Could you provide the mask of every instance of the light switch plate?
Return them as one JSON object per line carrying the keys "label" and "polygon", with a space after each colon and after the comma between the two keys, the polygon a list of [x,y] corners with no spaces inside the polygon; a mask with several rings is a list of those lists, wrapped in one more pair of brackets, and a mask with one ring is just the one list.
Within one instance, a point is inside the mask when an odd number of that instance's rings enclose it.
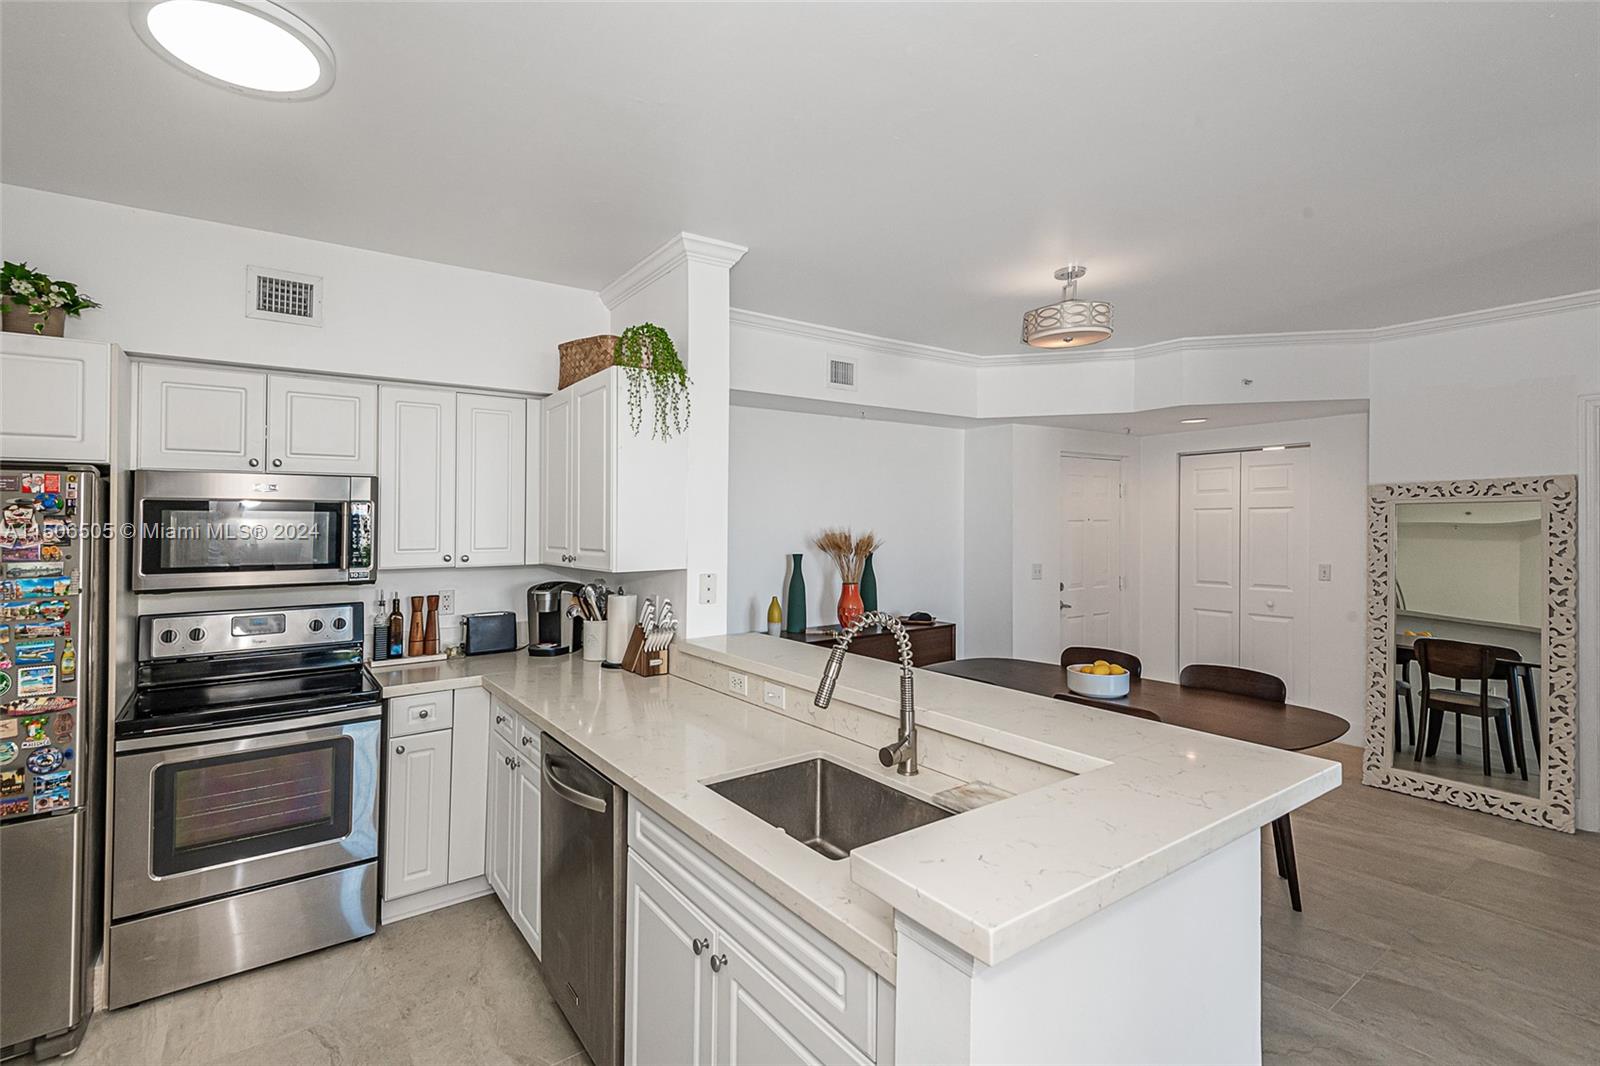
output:
{"label": "light switch plate", "polygon": [[1317,580],[1320,582],[1330,582],[1332,578],[1332,568],[1330,563],[1319,563],[1317,569]]}
{"label": "light switch plate", "polygon": [[785,708],[786,692],[784,687],[769,681],[764,681],[763,697],[765,704],[781,710]]}
{"label": "light switch plate", "polygon": [[1042,563],[1038,562],[1031,563],[1031,579],[1037,581],[1042,579]]}
{"label": "light switch plate", "polygon": [[702,573],[699,578],[699,604],[714,604],[716,600],[716,573]]}

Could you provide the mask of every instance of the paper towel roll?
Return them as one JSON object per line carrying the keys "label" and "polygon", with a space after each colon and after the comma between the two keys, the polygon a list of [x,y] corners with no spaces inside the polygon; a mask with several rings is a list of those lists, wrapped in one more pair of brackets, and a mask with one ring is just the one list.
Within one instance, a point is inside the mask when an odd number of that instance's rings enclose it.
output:
{"label": "paper towel roll", "polygon": [[611,595],[606,601],[607,616],[606,621],[605,662],[615,665],[621,663],[633,630],[637,622],[638,595]]}

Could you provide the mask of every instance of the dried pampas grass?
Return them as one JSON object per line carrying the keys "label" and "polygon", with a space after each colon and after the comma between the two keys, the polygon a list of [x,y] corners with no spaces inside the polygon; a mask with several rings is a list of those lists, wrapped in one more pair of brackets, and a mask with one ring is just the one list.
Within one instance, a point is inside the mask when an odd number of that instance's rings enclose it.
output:
{"label": "dried pampas grass", "polygon": [[834,561],[844,583],[859,583],[869,555],[881,548],[884,542],[873,532],[869,530],[856,538],[849,529],[826,528],[814,538],[812,543]]}

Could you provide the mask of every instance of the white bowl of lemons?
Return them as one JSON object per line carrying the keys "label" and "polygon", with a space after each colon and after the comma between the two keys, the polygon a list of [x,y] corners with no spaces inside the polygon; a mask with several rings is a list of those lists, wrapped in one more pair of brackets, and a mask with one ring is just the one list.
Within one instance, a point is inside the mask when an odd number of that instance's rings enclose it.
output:
{"label": "white bowl of lemons", "polygon": [[1082,695],[1101,698],[1116,698],[1125,697],[1129,694],[1130,674],[1124,667],[1100,659],[1092,663],[1070,664],[1067,668],[1068,689]]}

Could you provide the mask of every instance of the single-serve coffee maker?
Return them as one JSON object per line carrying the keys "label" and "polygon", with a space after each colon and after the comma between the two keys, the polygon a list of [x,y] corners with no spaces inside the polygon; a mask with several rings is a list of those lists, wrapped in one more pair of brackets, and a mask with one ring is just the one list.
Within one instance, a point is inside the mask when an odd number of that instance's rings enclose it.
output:
{"label": "single-serve coffee maker", "polygon": [[578,592],[583,587],[581,583],[569,581],[550,581],[528,587],[527,591],[529,628],[528,654],[532,656],[556,656],[582,651],[581,609],[574,600]]}

